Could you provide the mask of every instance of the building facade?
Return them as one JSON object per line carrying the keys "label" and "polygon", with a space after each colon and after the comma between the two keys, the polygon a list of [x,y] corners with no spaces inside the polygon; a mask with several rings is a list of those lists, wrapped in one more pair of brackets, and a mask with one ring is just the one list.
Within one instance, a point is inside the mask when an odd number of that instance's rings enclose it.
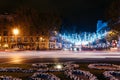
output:
{"label": "building facade", "polygon": [[0,48],[3,49],[9,48],[10,49],[17,47],[21,49],[28,49],[33,50],[36,49],[34,50],[39,49],[55,49],[56,43],[56,41],[51,41],[51,42],[47,39],[43,37],[37,36],[0,36]]}
{"label": "building facade", "polygon": [[[13,26],[12,24],[14,20],[14,15],[4,14],[5,15],[0,15],[0,49],[12,49],[18,47],[16,48],[23,49],[35,50],[44,49],[61,49],[61,43],[59,43],[55,40],[57,39],[53,37],[56,37],[51,35],[50,37],[49,37],[37,34],[31,35],[29,28],[24,28],[18,25],[17,26]],[[18,28],[19,32],[19,34],[15,35],[13,34],[13,30],[14,28]]]}

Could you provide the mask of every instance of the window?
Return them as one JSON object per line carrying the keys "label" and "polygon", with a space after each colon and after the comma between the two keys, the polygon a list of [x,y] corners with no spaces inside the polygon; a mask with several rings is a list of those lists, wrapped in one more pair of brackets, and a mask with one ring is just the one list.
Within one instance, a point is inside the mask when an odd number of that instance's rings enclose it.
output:
{"label": "window", "polygon": [[3,36],[8,36],[8,31],[4,31],[3,34]]}
{"label": "window", "polygon": [[4,37],[4,42],[7,42],[8,41],[7,37]]}
{"label": "window", "polygon": [[39,37],[36,37],[36,42],[39,42]]}
{"label": "window", "polygon": [[19,36],[17,39],[17,42],[21,42],[21,38]]}
{"label": "window", "polygon": [[14,38],[12,37],[10,37],[10,42],[14,42]]}
{"label": "window", "polygon": [[26,37],[24,37],[24,42],[28,42],[28,38]]}
{"label": "window", "polygon": [[30,41],[30,42],[34,42],[33,38],[31,36]]}

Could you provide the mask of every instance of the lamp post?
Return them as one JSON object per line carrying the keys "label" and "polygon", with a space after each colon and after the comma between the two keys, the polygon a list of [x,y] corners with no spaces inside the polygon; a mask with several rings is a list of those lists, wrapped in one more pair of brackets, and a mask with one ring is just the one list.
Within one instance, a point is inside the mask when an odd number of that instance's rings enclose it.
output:
{"label": "lamp post", "polygon": [[14,30],[13,28],[13,33],[15,37],[16,41],[16,48],[17,46],[17,36],[19,33],[19,31],[16,27]]}

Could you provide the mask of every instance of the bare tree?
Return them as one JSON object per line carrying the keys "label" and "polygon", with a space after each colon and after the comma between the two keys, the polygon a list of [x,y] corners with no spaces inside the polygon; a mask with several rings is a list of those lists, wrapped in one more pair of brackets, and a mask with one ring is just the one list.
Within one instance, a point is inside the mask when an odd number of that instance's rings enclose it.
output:
{"label": "bare tree", "polygon": [[107,12],[107,19],[109,19],[109,26],[112,30],[116,30],[116,31],[120,32],[120,0],[113,0],[113,1],[110,6]]}
{"label": "bare tree", "polygon": [[[24,7],[23,7],[19,9],[15,12],[16,15],[14,21],[15,19],[14,24],[16,25],[20,25],[21,30],[22,28],[23,33],[27,34],[31,33],[31,35],[39,35],[43,36],[50,37],[50,32],[53,31],[59,31],[59,30],[61,26],[61,19],[59,15],[51,13],[39,13],[33,9]],[[28,33],[25,32],[27,31]]]}

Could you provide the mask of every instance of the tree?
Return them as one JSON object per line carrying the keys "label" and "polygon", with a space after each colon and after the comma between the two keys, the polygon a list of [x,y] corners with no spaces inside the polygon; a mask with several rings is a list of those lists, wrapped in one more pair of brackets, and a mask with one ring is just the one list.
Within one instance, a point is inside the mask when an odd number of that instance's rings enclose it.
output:
{"label": "tree", "polygon": [[[59,31],[61,26],[61,20],[59,16],[55,14],[51,13],[40,13],[39,16],[39,20],[40,18],[39,22],[39,26],[37,27],[38,29],[37,30],[41,30],[40,33],[42,35],[50,36],[51,31]],[[38,32],[39,32],[40,31],[38,31]]]}
{"label": "tree", "polygon": [[119,32],[120,34],[120,0],[113,0],[113,1],[110,6],[107,12],[107,18],[109,21],[109,26],[111,29],[112,30],[118,31],[116,32],[118,33]]}
{"label": "tree", "polygon": [[107,14],[106,17],[108,21],[108,25],[110,28],[111,29],[109,33],[108,31],[108,35],[106,37],[107,41],[116,40],[117,40],[120,35],[120,0],[113,0],[113,2],[112,2],[107,10]]}
{"label": "tree", "polygon": [[113,40],[117,40],[118,38],[118,34],[117,36],[118,32],[114,30],[110,30],[112,31],[109,31],[106,37],[106,40],[110,42]]}
{"label": "tree", "polygon": [[[20,28],[22,30],[20,30],[22,35],[29,35],[30,31],[30,27],[32,26],[32,17],[35,13],[32,9],[23,7],[21,8],[20,8],[16,10],[14,16],[15,14],[14,19],[14,23],[13,24],[16,28],[16,26]],[[32,30],[34,30],[33,28]]]}
{"label": "tree", "polygon": [[[17,15],[14,17],[15,22],[14,20],[14,23],[15,25],[19,25],[22,30],[25,34],[27,34],[32,33],[29,35],[33,34],[31,35],[36,35],[45,36],[49,38],[50,36],[50,32],[53,31],[59,31],[59,30],[61,26],[61,19],[59,15],[52,13],[40,13],[38,12],[34,9],[23,7],[22,8],[18,8],[20,9],[16,10],[15,14]],[[27,32],[29,33],[26,33]]]}

